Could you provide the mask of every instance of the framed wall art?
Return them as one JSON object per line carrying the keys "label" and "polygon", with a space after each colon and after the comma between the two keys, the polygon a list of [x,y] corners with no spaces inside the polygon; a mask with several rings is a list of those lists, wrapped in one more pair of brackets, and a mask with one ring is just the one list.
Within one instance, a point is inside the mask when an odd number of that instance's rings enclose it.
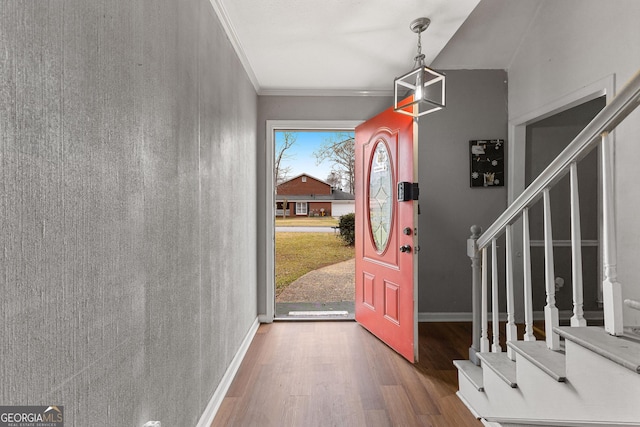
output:
{"label": "framed wall art", "polygon": [[495,187],[504,186],[505,179],[504,170],[504,140],[500,139],[491,139],[487,140],[469,140],[470,160],[470,187]]}

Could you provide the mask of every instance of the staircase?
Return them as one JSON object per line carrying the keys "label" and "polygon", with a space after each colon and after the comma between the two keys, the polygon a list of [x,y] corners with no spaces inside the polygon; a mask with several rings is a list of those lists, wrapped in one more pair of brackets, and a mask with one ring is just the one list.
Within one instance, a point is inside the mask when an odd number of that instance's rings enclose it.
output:
{"label": "staircase", "polygon": [[640,426],[640,342],[624,337],[612,337],[600,327],[560,327],[553,330],[564,340],[564,348],[556,351],[548,349],[544,341],[514,341],[507,344],[515,353],[515,360],[511,360],[506,353],[479,352],[480,367],[468,360],[454,361],[459,373],[459,397],[478,418],[503,425],[549,425],[554,426],[603,425]]}
{"label": "staircase", "polygon": [[[473,340],[468,360],[453,361],[459,372],[459,397],[474,414],[489,426],[640,426],[640,328],[623,324],[623,310],[639,309],[640,303],[622,297],[622,286],[617,280],[615,221],[613,213],[613,144],[610,134],[640,103],[640,72],[621,91],[484,233],[475,225],[468,243],[467,252],[472,261],[473,315]],[[577,164],[588,152],[600,148],[602,203],[602,256],[604,315],[604,327],[588,326],[583,314],[581,237],[577,174]],[[573,308],[569,326],[560,326],[558,309],[555,304],[555,293],[551,215],[549,190],[565,174],[570,174],[570,184]],[[534,334],[528,209],[541,199],[544,205],[545,305],[544,311],[545,339],[537,340]],[[524,331],[519,334],[515,319],[513,264],[515,260],[523,263]],[[505,238],[504,269],[499,271],[497,238]],[[512,247],[513,232],[522,232],[523,247],[516,250]],[[506,311],[499,306],[498,293],[506,294]],[[504,334],[499,330],[500,320],[506,318]],[[504,287],[497,282],[499,277],[505,277]],[[503,348],[500,339],[501,335],[507,345]],[[521,257],[515,255],[520,250]]]}

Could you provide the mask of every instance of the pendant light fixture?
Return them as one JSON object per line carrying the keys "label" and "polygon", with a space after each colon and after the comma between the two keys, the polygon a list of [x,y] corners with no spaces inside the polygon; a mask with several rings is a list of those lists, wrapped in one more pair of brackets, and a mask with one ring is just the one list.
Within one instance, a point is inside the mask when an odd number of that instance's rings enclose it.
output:
{"label": "pendant light fixture", "polygon": [[425,55],[421,51],[421,33],[428,27],[431,22],[429,18],[422,17],[415,20],[410,24],[410,29],[418,35],[417,54],[414,59],[414,69],[408,73],[394,80],[394,111],[415,117],[419,117],[438,110],[445,108],[445,75],[430,68],[424,64]]}

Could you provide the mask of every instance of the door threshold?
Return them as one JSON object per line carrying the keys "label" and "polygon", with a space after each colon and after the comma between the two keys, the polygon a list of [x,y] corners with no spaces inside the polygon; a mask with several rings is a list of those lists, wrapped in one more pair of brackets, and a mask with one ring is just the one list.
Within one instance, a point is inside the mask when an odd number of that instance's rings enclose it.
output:
{"label": "door threshold", "polygon": [[274,320],[302,320],[306,321],[311,320],[355,320],[355,313],[353,301],[344,301],[340,302],[313,303],[311,302],[285,303],[276,303],[276,315]]}
{"label": "door threshold", "polygon": [[320,321],[354,321],[356,317],[352,314],[345,316],[337,316],[333,315],[327,316],[280,316],[274,318],[274,322],[282,322],[280,321],[289,322],[297,322]]}

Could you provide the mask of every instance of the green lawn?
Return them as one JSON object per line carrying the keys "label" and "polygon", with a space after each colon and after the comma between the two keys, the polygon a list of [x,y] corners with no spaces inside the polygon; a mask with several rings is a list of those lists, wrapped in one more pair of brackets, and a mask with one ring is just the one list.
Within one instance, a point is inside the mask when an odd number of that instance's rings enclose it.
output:
{"label": "green lawn", "polygon": [[275,232],[276,255],[275,266],[276,296],[280,294],[287,286],[298,278],[311,271],[333,264],[355,258],[355,247],[346,246],[340,238],[332,233],[307,233],[285,232]]}
{"label": "green lawn", "polygon": [[309,227],[318,226],[316,227],[337,226],[340,219],[329,217],[308,217],[304,216],[302,217],[290,217],[284,218],[280,217],[276,217],[275,222],[275,226],[286,226],[290,227],[292,226]]}

